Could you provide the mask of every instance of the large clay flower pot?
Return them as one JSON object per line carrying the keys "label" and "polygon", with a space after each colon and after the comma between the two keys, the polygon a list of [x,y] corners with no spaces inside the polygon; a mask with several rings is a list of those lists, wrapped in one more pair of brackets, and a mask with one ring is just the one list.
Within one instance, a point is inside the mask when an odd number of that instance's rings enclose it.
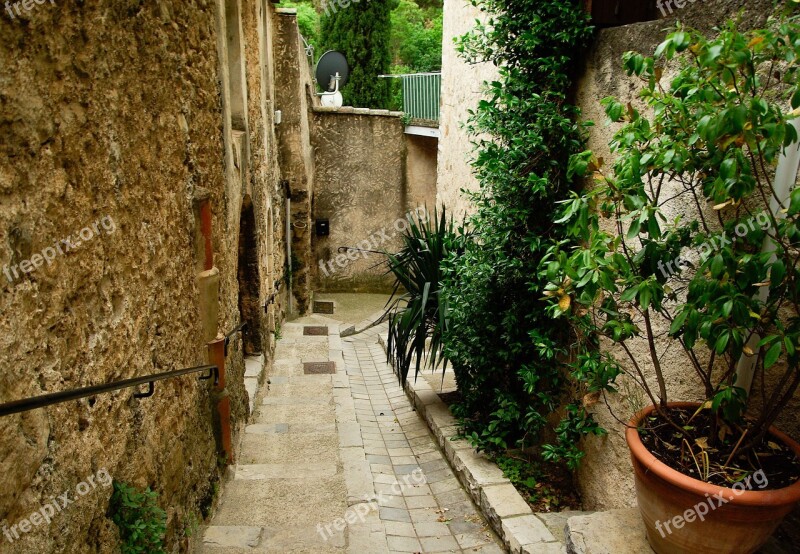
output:
{"label": "large clay flower pot", "polygon": [[[753,476],[748,485],[742,484],[740,488],[727,488],[711,485],[683,474],[659,461],[642,443],[636,427],[656,409],[651,406],[634,415],[626,432],[626,437],[633,461],[638,504],[645,524],[649,543],[658,554],[720,554],[753,553],[766,542],[783,519],[800,502],[800,481],[780,490],[759,490],[768,476]],[[800,445],[774,428],[770,432],[773,438],[789,446],[800,458]],[[698,408],[698,403],[669,403],[672,408]]]}

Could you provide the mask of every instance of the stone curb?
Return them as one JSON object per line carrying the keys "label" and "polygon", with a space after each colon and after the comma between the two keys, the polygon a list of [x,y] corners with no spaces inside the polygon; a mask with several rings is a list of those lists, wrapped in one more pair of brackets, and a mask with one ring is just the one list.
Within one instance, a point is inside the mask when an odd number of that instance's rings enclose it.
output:
{"label": "stone curb", "polygon": [[[418,413],[424,420],[438,443],[454,473],[511,554],[566,554],[566,547],[555,538],[544,522],[535,515],[528,504],[498,467],[484,455],[475,451],[465,439],[454,439],[458,434],[457,422],[444,402],[425,380],[414,382],[407,380],[405,387],[406,393]],[[383,332],[380,336],[380,344],[386,351],[388,338]]]}

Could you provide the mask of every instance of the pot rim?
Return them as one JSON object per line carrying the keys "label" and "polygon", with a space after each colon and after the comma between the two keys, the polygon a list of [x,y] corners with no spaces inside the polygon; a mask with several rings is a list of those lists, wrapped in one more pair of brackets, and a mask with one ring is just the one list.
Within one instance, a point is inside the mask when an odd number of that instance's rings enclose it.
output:
{"label": "pot rim", "polygon": [[[742,491],[710,484],[684,474],[660,461],[643,444],[639,435],[638,426],[641,421],[655,411],[655,406],[651,405],[636,413],[631,419],[625,433],[627,444],[634,458],[643,465],[646,471],[650,471],[665,481],[681,489],[689,491],[700,496],[724,495],[730,504],[752,506],[769,506],[797,504],[800,500],[800,479],[787,487],[770,490],[746,490]],[[793,450],[796,456],[800,459],[800,444],[772,426],[769,431],[771,435]],[[700,402],[667,402],[669,408],[695,408],[701,406]]]}

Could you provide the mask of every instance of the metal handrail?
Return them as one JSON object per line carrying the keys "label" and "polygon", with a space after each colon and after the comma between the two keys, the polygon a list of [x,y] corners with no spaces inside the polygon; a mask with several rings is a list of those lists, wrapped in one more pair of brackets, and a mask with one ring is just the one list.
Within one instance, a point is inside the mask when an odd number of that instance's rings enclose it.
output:
{"label": "metal handrail", "polygon": [[16,401],[0,404],[0,417],[6,416],[69,401],[90,397],[95,395],[138,386],[144,384],[149,384],[148,392],[143,393],[134,393],[134,398],[145,398],[153,395],[155,382],[195,373],[208,372],[208,375],[200,376],[201,381],[213,378],[215,387],[219,382],[219,368],[215,365],[205,365],[160,373],[147,376],[137,377],[120,381],[65,391],[47,394]]}
{"label": "metal handrail", "polygon": [[286,273],[284,271],[284,276],[279,279],[275,281],[273,293],[267,298],[264,306],[265,314],[268,310],[270,305],[275,303],[280,292],[281,287],[284,282],[285,277]]}
{"label": "metal handrail", "polygon": [[366,249],[361,249],[356,247],[342,246],[337,249],[337,253],[347,253],[351,251],[362,252],[377,254],[382,255],[386,255],[386,252]]}
{"label": "metal handrail", "polygon": [[228,348],[231,338],[236,334],[241,331],[247,326],[247,322],[243,322],[235,328],[224,337],[224,354],[227,358],[228,352]]}

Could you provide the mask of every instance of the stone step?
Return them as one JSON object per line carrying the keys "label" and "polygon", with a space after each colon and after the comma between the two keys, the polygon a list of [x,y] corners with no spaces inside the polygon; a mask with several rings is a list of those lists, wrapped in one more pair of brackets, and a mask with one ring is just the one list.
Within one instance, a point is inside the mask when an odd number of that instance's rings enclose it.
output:
{"label": "stone step", "polygon": [[248,395],[249,402],[248,407],[249,411],[248,415],[252,415],[256,407],[256,400],[264,369],[264,363],[265,359],[263,354],[245,356],[245,373],[244,378],[245,388]]}
{"label": "stone step", "polygon": [[263,528],[252,526],[210,526],[205,529],[203,536],[203,543],[204,551],[209,552],[222,552],[222,549],[253,549],[259,546],[262,541]]}
{"label": "stone step", "polygon": [[[631,508],[592,513],[569,517],[564,530],[567,550],[568,554],[653,554],[645,535],[645,528],[638,508]],[[781,540],[779,531],[759,550],[757,554],[787,554],[798,551],[788,540]],[[795,528],[791,522],[786,522]]]}
{"label": "stone step", "polygon": [[566,546],[568,554],[653,554],[646,537],[645,528],[638,508],[612,510],[585,515],[574,516],[568,518],[565,529]]}
{"label": "stone step", "polygon": [[337,474],[337,468],[335,463],[313,463],[296,462],[285,464],[261,464],[237,465],[235,469],[234,480],[290,479],[317,479],[333,476]]}

